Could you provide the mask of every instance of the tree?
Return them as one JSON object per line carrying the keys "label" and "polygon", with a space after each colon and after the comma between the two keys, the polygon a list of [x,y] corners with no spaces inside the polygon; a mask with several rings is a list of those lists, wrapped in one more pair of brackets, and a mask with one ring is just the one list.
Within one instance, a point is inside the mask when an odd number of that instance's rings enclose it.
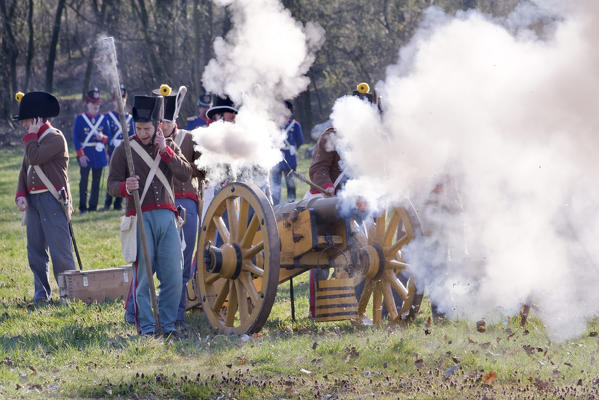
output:
{"label": "tree", "polygon": [[48,59],[46,73],[46,78],[45,85],[46,91],[51,92],[53,89],[54,65],[56,60],[56,52],[59,39],[60,30],[62,15],[64,8],[66,0],[58,0],[52,34],[52,37],[49,48]]}

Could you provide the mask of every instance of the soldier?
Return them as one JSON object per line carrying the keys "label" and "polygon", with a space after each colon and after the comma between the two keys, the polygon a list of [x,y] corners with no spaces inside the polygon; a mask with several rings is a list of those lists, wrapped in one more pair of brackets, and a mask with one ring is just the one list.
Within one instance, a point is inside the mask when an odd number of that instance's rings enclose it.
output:
{"label": "soldier", "polygon": [[[88,92],[84,101],[86,112],[76,116],[73,129],[73,139],[80,167],[81,180],[79,185],[80,193],[79,209],[81,215],[87,211],[96,211],[98,202],[100,181],[103,169],[107,164],[106,146],[108,142],[108,133],[110,129],[108,122],[104,115],[99,113],[100,107],[102,101],[98,89],[96,88]],[[91,170],[92,176],[91,193],[89,197],[89,206],[87,203],[87,193],[89,174]]]}
{"label": "soldier", "polygon": [[183,256],[184,260],[183,267],[183,283],[176,323],[177,327],[185,327],[185,317],[187,292],[186,287],[187,283],[194,273],[192,263],[193,253],[195,248],[198,225],[199,185],[204,179],[206,173],[197,169],[194,162],[200,157],[200,153],[194,150],[194,143],[190,131],[178,129],[176,122],[177,94],[165,96],[165,109],[164,118],[161,126],[165,137],[170,138],[179,146],[183,155],[190,163],[193,169],[192,175],[189,179],[182,181],[176,178],[174,180],[175,203],[178,209],[182,207],[185,211],[185,220],[182,230],[182,238],[184,245]]}
{"label": "soldier", "polygon": [[[206,112],[207,117],[213,122],[215,121],[222,120],[226,122],[235,122],[236,115],[238,111],[231,99],[227,96],[224,97],[216,96],[213,106]],[[208,207],[214,196],[227,182],[227,181],[214,184],[208,184],[204,191],[204,199],[203,197],[204,208],[201,215],[205,215]]]}
{"label": "soldier", "polygon": [[285,137],[284,146],[281,150],[283,154],[283,160],[271,170],[272,189],[273,205],[279,204],[281,197],[281,173],[285,176],[287,191],[287,201],[291,202],[295,201],[296,193],[296,188],[293,176],[288,175],[289,171],[297,169],[297,149],[303,144],[303,138],[302,127],[296,120],[292,118],[293,114],[293,104],[289,101],[285,101],[285,105],[291,113],[285,126],[284,131]]}
{"label": "soldier", "polygon": [[[109,160],[115,148],[119,146],[123,139],[123,130],[121,126],[120,117],[118,111],[118,103],[116,99],[116,94],[113,94],[114,109],[105,114],[105,119],[107,119],[109,125],[108,138],[108,154]],[[135,134],[135,128],[131,114],[125,112],[125,119],[128,126],[128,134],[130,136]],[[103,210],[109,210],[113,200],[113,199],[107,191]],[[120,88],[123,101],[123,106],[125,106],[128,96],[128,92],[124,85],[121,84]],[[114,200],[114,210],[122,210],[122,197],[116,197]]]}
{"label": "soldier", "polygon": [[226,122],[234,122],[236,115],[238,112],[232,101],[228,96],[222,97],[217,96],[214,102],[213,106],[206,111],[207,118],[212,121],[222,120]]}
{"label": "soldier", "polygon": [[207,111],[211,106],[212,99],[210,94],[204,94],[197,100],[198,115],[194,117],[190,117],[185,128],[187,130],[192,130],[196,128],[210,124],[211,120],[207,115]]}
{"label": "soldier", "polygon": [[62,132],[52,126],[47,119],[58,115],[60,110],[58,100],[47,92],[29,92],[20,100],[18,115],[14,118],[20,121],[27,133],[23,138],[25,153],[19,174],[15,201],[20,211],[25,212],[27,235],[27,251],[29,264],[34,276],[34,302],[48,301],[51,297],[51,290],[48,278],[49,252],[52,259],[55,280],[61,272],[76,269],[73,256],[67,217],[58,193],[63,188],[69,201],[70,195],[67,170],[69,158],[67,144]]}
{"label": "soldier", "polygon": [[[322,196],[335,196],[341,189],[349,177],[343,170],[342,162],[339,154],[335,149],[334,143],[335,129],[331,127],[327,129],[320,135],[315,146],[311,165],[309,170],[309,174],[311,181],[325,189],[326,193],[322,194],[317,189],[311,189],[306,195],[306,197]],[[315,290],[318,281],[327,279],[328,275],[328,270],[318,269],[320,270],[310,269],[310,291],[309,295],[310,315],[315,316]],[[369,85],[362,82],[352,94],[373,104],[380,109],[379,100],[376,92],[370,93]],[[363,286],[361,283],[356,289],[357,294],[361,294]],[[396,299],[396,304],[400,304],[397,298]]]}
{"label": "soldier", "polygon": [[[162,327],[165,335],[175,334],[175,323],[182,286],[182,258],[181,243],[177,227],[177,213],[172,186],[175,177],[181,181],[186,181],[191,178],[192,168],[172,139],[165,138],[160,128],[155,128],[153,121],[162,118],[156,116],[157,105],[163,99],[153,96],[135,96],[132,114],[135,122],[136,135],[131,137],[132,156],[136,175],[132,177],[128,171],[124,146],[117,147],[113,153],[108,180],[108,188],[111,196],[121,196],[126,198],[126,216],[133,216],[136,212],[131,192],[142,188],[140,199],[146,236],[153,268],[160,283],[160,290],[158,302]],[[136,276],[135,302],[140,333],[144,335],[153,335],[156,329],[150,301],[149,282],[146,272],[140,233],[137,232],[137,260],[135,264]]]}

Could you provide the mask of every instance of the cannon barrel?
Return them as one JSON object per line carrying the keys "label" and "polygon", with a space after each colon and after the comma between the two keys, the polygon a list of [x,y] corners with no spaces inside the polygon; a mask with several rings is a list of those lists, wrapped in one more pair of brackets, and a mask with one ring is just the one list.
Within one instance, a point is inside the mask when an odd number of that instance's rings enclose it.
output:
{"label": "cannon barrel", "polygon": [[339,197],[315,197],[317,198],[305,199],[297,202],[275,205],[274,210],[277,221],[304,210],[311,209],[316,217],[318,223],[327,224],[334,223],[352,217],[359,217],[357,210],[346,206]]}

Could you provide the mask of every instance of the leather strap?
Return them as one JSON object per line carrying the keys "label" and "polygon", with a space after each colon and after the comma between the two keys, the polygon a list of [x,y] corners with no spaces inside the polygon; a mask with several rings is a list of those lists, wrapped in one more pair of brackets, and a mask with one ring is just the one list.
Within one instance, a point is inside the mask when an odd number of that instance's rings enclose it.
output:
{"label": "leather strap", "polygon": [[139,201],[143,204],[143,198],[148,190],[149,186],[155,175],[160,181],[166,189],[174,204],[174,198],[173,190],[169,182],[164,174],[161,169],[158,168],[161,159],[160,154],[157,154],[155,159],[152,159],[150,155],[141,147],[137,141],[133,140],[130,143],[131,147],[142,159],[151,169],[145,184],[144,191],[142,194],[142,200]]}

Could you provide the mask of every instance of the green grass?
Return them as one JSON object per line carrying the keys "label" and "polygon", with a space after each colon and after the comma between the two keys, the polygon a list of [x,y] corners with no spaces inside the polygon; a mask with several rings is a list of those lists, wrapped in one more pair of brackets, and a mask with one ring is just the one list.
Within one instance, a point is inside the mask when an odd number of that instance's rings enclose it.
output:
{"label": "green grass", "polygon": [[[200,312],[189,312],[190,338],[176,341],[139,337],[134,328],[123,321],[123,305],[119,301],[87,306],[79,301],[32,306],[32,275],[27,264],[25,231],[14,203],[16,179],[23,149],[0,149],[0,398],[227,398],[248,399],[271,398],[399,398],[422,399],[453,398],[594,398],[599,388],[599,346],[597,321],[590,322],[588,334],[565,343],[551,343],[538,319],[532,318],[524,330],[516,317],[502,324],[487,326],[486,332],[479,334],[474,323],[453,320],[427,329],[426,322],[431,313],[428,302],[423,303],[422,311],[412,324],[398,327],[356,328],[347,323],[316,323],[308,319],[307,280],[304,275],[295,279],[297,322],[290,321],[289,283],[281,284],[271,315],[262,332],[249,339],[215,333]],[[85,268],[106,268],[122,264],[118,234],[118,212],[107,212],[74,217],[75,230]],[[78,169],[73,162],[70,167],[73,196],[77,199]],[[306,173],[309,160],[301,160],[300,171]],[[484,376],[492,371],[498,375],[495,381]],[[55,281],[51,278],[55,300],[57,296]],[[298,197],[304,194],[305,186],[299,186]]]}

